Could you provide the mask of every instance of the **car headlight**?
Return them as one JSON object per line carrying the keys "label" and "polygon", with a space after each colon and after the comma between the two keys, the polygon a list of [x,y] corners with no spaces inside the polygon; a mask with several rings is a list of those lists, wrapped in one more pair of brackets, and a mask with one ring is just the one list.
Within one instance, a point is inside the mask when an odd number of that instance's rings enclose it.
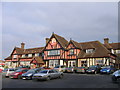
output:
{"label": "car headlight", "polygon": [[90,71],[94,71],[96,70],[92,70]]}
{"label": "car headlight", "polygon": [[108,73],[110,70],[107,70]]}
{"label": "car headlight", "polygon": [[31,76],[32,74],[33,73],[29,74],[26,76]]}

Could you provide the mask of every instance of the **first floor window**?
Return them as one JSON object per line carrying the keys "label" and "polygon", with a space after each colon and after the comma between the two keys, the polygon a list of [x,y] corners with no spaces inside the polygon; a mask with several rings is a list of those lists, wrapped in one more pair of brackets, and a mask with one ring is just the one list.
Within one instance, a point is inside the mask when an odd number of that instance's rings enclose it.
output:
{"label": "first floor window", "polygon": [[74,49],[70,49],[70,55],[73,55],[74,53]]}
{"label": "first floor window", "polygon": [[13,55],[13,58],[17,58],[17,55]]}
{"label": "first floor window", "polygon": [[52,51],[48,51],[48,55],[60,55],[60,50],[50,50]]}
{"label": "first floor window", "polygon": [[32,57],[32,54],[28,54],[28,57]]}

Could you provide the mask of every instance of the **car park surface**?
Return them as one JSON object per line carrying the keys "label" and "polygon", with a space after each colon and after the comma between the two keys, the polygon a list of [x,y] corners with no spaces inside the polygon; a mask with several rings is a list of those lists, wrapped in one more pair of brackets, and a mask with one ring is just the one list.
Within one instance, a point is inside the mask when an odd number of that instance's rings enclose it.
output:
{"label": "car park surface", "polygon": [[111,75],[106,75],[102,74],[104,75],[96,74],[84,74],[68,73],[64,73],[64,77],[61,79],[54,79],[47,81],[39,81],[27,80],[17,79],[3,78],[2,81],[2,88],[113,88],[117,89],[120,88],[120,84],[119,82],[117,83],[113,83],[111,79]]}

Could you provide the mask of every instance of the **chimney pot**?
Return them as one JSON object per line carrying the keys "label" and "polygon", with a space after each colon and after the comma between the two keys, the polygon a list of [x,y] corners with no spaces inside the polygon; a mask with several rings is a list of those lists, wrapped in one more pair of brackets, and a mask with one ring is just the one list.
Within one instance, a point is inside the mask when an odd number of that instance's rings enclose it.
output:
{"label": "chimney pot", "polygon": [[25,43],[21,43],[21,48],[24,49]]}
{"label": "chimney pot", "polygon": [[50,38],[46,38],[46,45],[48,43],[49,39]]}
{"label": "chimney pot", "polygon": [[109,38],[104,38],[104,44],[109,44]]}

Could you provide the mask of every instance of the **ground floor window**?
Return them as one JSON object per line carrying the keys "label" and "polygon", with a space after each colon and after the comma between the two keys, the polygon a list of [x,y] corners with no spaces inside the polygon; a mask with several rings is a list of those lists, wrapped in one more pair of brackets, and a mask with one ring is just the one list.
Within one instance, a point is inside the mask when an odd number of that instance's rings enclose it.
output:
{"label": "ground floor window", "polygon": [[103,60],[96,60],[96,64],[103,65],[104,64]]}
{"label": "ground floor window", "polygon": [[81,61],[81,66],[87,66],[87,61]]}
{"label": "ground floor window", "polygon": [[54,67],[58,65],[59,65],[59,64],[58,60],[49,60],[49,67]]}

